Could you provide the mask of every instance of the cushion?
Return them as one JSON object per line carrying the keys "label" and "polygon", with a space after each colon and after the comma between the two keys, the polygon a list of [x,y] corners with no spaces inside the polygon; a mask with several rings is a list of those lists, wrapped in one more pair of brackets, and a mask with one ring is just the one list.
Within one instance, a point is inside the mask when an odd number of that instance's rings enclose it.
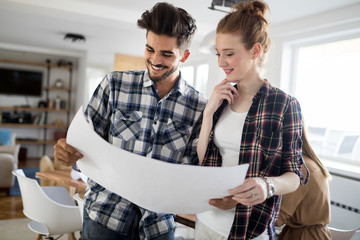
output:
{"label": "cushion", "polygon": [[17,147],[16,145],[8,145],[4,146],[0,146],[0,153],[8,153],[14,155],[16,153]]}
{"label": "cushion", "polygon": [[11,145],[11,131],[9,130],[4,129],[0,129],[0,145]]}

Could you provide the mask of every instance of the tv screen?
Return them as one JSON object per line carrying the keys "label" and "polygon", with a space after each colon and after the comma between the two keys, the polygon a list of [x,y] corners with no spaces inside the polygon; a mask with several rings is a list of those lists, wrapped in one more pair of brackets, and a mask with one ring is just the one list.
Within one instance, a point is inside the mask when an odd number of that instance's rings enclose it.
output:
{"label": "tv screen", "polygon": [[0,94],[26,95],[27,96],[41,96],[42,90],[42,85],[43,73],[38,71],[19,70],[15,69],[8,69],[0,68]]}

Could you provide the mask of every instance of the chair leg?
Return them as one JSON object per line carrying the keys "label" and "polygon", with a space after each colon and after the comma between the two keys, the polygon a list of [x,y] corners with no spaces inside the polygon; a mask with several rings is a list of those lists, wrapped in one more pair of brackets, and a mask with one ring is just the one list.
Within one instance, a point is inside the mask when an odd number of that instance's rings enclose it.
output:
{"label": "chair leg", "polygon": [[72,240],[76,240],[74,233],[75,232],[71,232],[70,234],[69,232],[69,239]]}
{"label": "chair leg", "polygon": [[38,234],[36,238],[36,240],[41,240],[42,239],[42,235],[40,234]]}

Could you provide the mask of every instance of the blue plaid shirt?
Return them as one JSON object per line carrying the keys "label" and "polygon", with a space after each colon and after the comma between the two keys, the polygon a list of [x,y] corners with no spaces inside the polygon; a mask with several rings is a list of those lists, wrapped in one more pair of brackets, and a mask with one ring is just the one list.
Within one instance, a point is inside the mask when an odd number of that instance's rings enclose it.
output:
{"label": "blue plaid shirt", "polygon": [[[127,151],[172,163],[191,164],[197,164],[196,143],[201,125],[201,114],[206,104],[206,99],[192,87],[183,80],[181,74],[174,88],[160,100],[155,86],[149,77],[147,71],[128,71],[126,72],[112,72],[105,77],[93,94],[85,113],[94,129],[99,135],[110,143]],[[89,186],[85,195],[85,207],[92,220],[103,225],[112,230],[123,233],[128,232],[133,219],[139,208],[142,216],[139,225],[140,239],[149,239],[165,233],[171,230],[175,227],[173,215],[150,212],[111,192],[90,179]],[[164,181],[171,181],[171,179],[164,179]]]}

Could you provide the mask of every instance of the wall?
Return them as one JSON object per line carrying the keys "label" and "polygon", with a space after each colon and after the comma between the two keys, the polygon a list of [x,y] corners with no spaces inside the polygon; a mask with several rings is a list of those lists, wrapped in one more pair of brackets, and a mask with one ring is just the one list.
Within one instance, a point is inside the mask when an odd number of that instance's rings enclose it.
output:
{"label": "wall", "polygon": [[292,62],[290,61],[291,47],[296,45],[299,41],[304,42],[309,42],[319,41],[326,38],[338,39],[344,37],[359,36],[360,32],[360,19],[359,15],[360,9],[360,3],[343,8],[338,9],[302,19],[297,20],[272,26],[269,28],[272,41],[272,47],[268,55],[268,59],[264,66],[266,70],[266,75],[275,86],[281,87],[285,91],[289,92],[291,88],[291,82],[292,74],[290,70]]}

